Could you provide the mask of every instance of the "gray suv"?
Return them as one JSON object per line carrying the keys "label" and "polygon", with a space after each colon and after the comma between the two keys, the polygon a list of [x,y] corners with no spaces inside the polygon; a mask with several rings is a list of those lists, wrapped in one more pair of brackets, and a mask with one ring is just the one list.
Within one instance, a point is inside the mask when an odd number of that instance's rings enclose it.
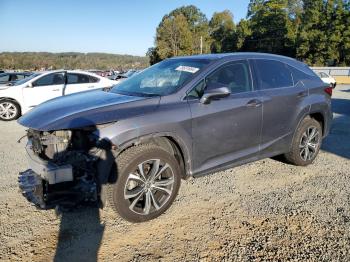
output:
{"label": "gray suv", "polygon": [[142,222],[158,217],[170,207],[178,192],[181,180],[191,177],[198,177],[261,159],[281,155],[291,164],[305,166],[312,163],[320,149],[322,139],[328,134],[332,117],[331,106],[331,88],[323,83],[317,75],[304,64],[293,59],[276,55],[253,53],[234,53],[171,58],[159,63],[145,70],[108,90],[85,92],[51,100],[37,107],[19,119],[19,123],[27,128],[28,142],[26,148],[30,169],[20,173],[19,185],[25,197],[37,206],[44,209],[60,206],[64,209],[73,209],[85,203],[103,205],[107,199],[119,215],[132,222]]}

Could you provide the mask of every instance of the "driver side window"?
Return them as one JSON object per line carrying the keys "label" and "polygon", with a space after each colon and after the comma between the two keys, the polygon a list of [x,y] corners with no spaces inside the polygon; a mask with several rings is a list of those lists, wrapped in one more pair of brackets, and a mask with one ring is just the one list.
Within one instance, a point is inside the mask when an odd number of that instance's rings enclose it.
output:
{"label": "driver side window", "polygon": [[55,85],[64,84],[64,77],[63,73],[55,73],[47,75],[46,75],[37,80],[33,83],[33,86],[44,86]]}
{"label": "driver side window", "polygon": [[226,87],[230,89],[232,94],[247,92],[251,91],[252,87],[249,68],[247,62],[243,61],[240,61],[225,65],[216,70],[208,76],[207,76],[205,80],[202,80],[189,92],[187,97],[191,99],[201,98],[206,88],[215,88]]}

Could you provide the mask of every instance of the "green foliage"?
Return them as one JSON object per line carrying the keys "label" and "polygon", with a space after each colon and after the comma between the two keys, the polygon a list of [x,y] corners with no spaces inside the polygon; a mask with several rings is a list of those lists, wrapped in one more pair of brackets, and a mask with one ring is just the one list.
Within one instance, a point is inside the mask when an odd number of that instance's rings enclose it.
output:
{"label": "green foliage", "polygon": [[233,20],[233,16],[231,12],[226,10],[222,12],[216,12],[213,16],[209,23],[210,35],[212,39],[211,48],[211,53],[222,53],[235,51],[236,47],[235,43],[236,41],[235,25]]}
{"label": "green foliage", "polygon": [[295,51],[294,49],[294,45],[296,37],[294,33],[294,29],[292,21],[293,17],[288,12],[288,0],[272,0],[268,1],[260,0],[251,0],[248,9],[248,17],[250,21],[251,35],[247,41],[247,49],[251,51],[256,51],[281,54],[285,55],[294,56]]}
{"label": "green foliage", "polygon": [[146,67],[150,60],[146,57],[142,57],[126,55],[120,55],[101,53],[86,53],[88,54],[71,52],[67,53],[58,53],[36,52],[4,52],[0,54],[0,68],[7,69],[37,70],[42,68],[63,69],[119,69],[142,68]]}
{"label": "green foliage", "polygon": [[[198,42],[202,36],[204,53],[210,52],[214,53],[240,51],[268,52],[295,57],[306,62],[311,65],[350,65],[350,0],[250,0],[246,19],[242,19],[236,26],[233,20],[233,15],[227,10],[220,12],[215,12],[209,23],[204,14],[194,6],[186,6],[178,8],[163,17],[162,21],[157,29],[156,47],[148,52],[151,63],[176,55],[187,55],[198,54],[200,49]],[[169,35],[169,29],[174,35],[181,38],[174,43]],[[177,34],[173,33],[176,27]]]}
{"label": "green foliage", "polygon": [[250,24],[250,20],[241,19],[236,28],[236,50],[243,51],[247,51],[248,49],[248,39],[250,39],[252,34],[251,26]]}
{"label": "green foliage", "polygon": [[211,39],[209,35],[209,27],[207,17],[196,7],[191,5],[178,8],[164,16],[156,31],[156,42],[155,40],[156,47],[149,50],[148,55],[151,60],[151,64],[163,59],[174,56],[200,54],[201,52],[201,39],[202,41],[202,52],[206,53],[210,52]]}
{"label": "green foliage", "polygon": [[177,14],[177,15],[166,17],[162,22],[162,26],[158,27],[157,32],[157,53],[160,58],[163,59],[170,57],[175,56],[190,54],[192,50],[192,36],[189,25],[186,18],[183,14]]}
{"label": "green foliage", "polygon": [[349,15],[347,8],[349,1],[337,0],[330,0],[326,1],[322,0],[304,0],[304,10],[302,17],[300,30],[297,47],[297,57],[312,65],[343,65],[349,62],[349,28],[350,24]]}

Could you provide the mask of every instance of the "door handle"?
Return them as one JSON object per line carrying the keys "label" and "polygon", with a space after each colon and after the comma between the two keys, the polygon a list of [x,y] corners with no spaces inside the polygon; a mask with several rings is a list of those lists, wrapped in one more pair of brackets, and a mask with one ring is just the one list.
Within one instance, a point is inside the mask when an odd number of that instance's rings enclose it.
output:
{"label": "door handle", "polygon": [[60,89],[52,89],[52,91],[60,91]]}
{"label": "door handle", "polygon": [[298,98],[306,97],[308,94],[308,92],[306,91],[301,91],[303,92],[299,92],[297,95]]}
{"label": "door handle", "polygon": [[254,108],[259,107],[263,104],[262,103],[260,100],[254,99],[252,100],[250,100],[246,105],[247,107]]}
{"label": "door handle", "polygon": [[91,89],[89,88],[94,88],[94,86],[88,86],[90,87],[86,87],[88,88]]}

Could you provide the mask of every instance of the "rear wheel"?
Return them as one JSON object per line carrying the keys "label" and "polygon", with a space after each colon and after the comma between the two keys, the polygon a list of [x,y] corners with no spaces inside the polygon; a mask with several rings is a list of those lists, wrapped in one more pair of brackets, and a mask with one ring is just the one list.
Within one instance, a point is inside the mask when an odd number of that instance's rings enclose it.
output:
{"label": "rear wheel", "polygon": [[9,100],[1,100],[0,103],[0,119],[4,121],[9,121],[17,119],[20,115],[20,107],[16,102]]}
{"label": "rear wheel", "polygon": [[144,222],[158,217],[168,209],[174,200],[178,192],[181,180],[181,175],[179,165],[174,157],[159,146],[151,144],[147,144],[133,147],[127,150],[117,157],[117,182],[109,188],[108,196],[109,201],[120,216],[131,222]]}
{"label": "rear wheel", "polygon": [[293,138],[292,147],[290,152],[284,155],[287,161],[295,165],[300,166],[304,166],[308,165],[312,163],[316,157],[320,149],[322,141],[322,129],[320,123],[314,119],[307,117],[300,124]]}

